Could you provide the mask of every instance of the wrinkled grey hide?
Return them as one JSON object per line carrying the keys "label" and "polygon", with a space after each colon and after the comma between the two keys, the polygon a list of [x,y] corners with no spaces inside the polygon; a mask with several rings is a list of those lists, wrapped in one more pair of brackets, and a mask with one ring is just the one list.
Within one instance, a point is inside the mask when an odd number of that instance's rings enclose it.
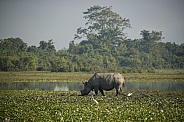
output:
{"label": "wrinkled grey hide", "polygon": [[122,93],[122,86],[124,86],[125,82],[125,80],[123,76],[119,73],[96,73],[91,77],[93,78],[90,78],[88,82],[82,83],[84,84],[84,88],[81,92],[81,95],[87,95],[91,92],[90,91],[94,90],[96,95],[98,94],[98,90],[100,91],[103,96],[105,96],[103,90],[104,90],[108,91],[113,89],[114,87],[116,90],[116,97],[117,95]]}

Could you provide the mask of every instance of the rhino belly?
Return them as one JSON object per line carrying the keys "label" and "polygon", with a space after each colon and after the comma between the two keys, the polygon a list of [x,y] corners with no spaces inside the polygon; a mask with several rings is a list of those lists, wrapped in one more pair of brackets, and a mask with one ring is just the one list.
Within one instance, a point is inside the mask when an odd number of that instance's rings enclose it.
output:
{"label": "rhino belly", "polygon": [[108,91],[113,89],[115,87],[111,87],[107,88],[101,88],[104,90]]}
{"label": "rhino belly", "polygon": [[106,82],[102,82],[104,83],[101,83],[100,89],[101,88],[104,90],[108,91],[113,89],[114,87],[113,83]]}

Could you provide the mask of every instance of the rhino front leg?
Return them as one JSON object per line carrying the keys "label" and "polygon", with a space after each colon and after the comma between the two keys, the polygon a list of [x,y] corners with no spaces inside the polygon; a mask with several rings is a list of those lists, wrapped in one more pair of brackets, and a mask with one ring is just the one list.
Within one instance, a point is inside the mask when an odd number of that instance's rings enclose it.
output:
{"label": "rhino front leg", "polygon": [[103,91],[103,89],[100,88],[99,90],[104,97],[105,95]]}
{"label": "rhino front leg", "polygon": [[95,95],[99,94],[98,93],[99,87],[94,87]]}
{"label": "rhino front leg", "polygon": [[95,90],[95,95],[97,95],[98,94],[98,90]]}

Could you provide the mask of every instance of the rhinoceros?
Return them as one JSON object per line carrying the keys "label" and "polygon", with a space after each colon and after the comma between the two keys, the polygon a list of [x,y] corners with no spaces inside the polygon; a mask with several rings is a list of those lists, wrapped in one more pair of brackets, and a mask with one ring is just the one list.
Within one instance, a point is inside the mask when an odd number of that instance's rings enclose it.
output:
{"label": "rhinoceros", "polygon": [[103,96],[105,96],[104,92],[102,91],[104,90],[108,91],[113,89],[114,87],[116,90],[116,97],[117,95],[122,93],[122,86],[124,86],[125,82],[125,80],[123,76],[119,73],[96,73],[87,81],[89,82],[83,82],[84,86],[84,88],[81,92],[81,94],[82,96],[87,95],[92,91],[94,90],[96,95],[98,94],[98,90],[100,91]]}

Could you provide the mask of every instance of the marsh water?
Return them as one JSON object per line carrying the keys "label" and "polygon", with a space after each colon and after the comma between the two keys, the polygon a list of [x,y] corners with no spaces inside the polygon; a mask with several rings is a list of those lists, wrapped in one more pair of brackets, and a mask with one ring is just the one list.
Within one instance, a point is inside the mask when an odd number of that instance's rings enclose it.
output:
{"label": "marsh water", "polygon": [[[83,84],[80,82],[0,82],[0,90],[46,90],[63,91],[78,91],[83,89]],[[184,82],[167,82],[163,81],[165,82],[126,82],[125,86],[123,89],[123,90],[132,91],[142,90],[153,91],[184,91]]]}

